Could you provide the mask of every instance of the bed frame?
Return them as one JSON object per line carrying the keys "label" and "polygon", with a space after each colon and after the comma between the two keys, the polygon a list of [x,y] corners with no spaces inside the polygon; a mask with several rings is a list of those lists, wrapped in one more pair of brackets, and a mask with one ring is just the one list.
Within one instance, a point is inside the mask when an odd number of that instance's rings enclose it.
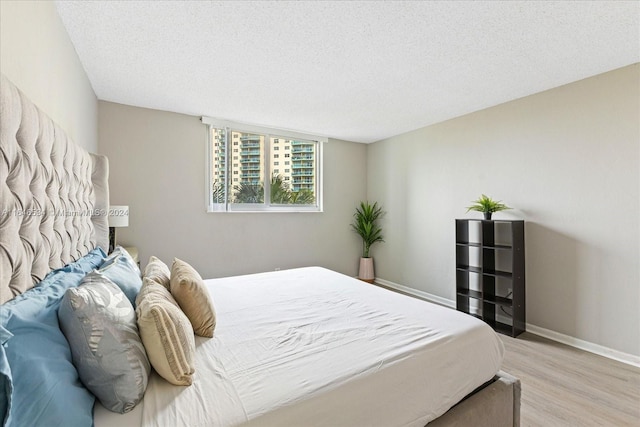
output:
{"label": "bed frame", "polygon": [[[0,85],[0,175],[5,182],[0,181],[0,303],[4,303],[36,285],[48,272],[80,258],[96,247],[108,248],[108,162],[106,157],[89,153],[72,142],[58,126],[40,110],[2,74]],[[493,381],[480,387],[429,425],[434,427],[449,426],[498,427],[503,426],[520,426],[520,380],[500,371]]]}
{"label": "bed frame", "polygon": [[459,426],[464,427],[515,427],[520,426],[520,407],[521,385],[518,379],[500,370],[492,381],[480,387],[465,398],[440,417],[428,424],[429,427]]}

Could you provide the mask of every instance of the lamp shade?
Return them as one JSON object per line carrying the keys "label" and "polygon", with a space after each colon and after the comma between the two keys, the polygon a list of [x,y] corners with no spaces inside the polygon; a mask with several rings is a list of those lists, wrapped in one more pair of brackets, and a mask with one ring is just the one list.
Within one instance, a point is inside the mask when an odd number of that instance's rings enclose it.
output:
{"label": "lamp shade", "polygon": [[109,209],[109,218],[108,216],[109,227],[128,227],[129,211],[129,206],[110,206]]}

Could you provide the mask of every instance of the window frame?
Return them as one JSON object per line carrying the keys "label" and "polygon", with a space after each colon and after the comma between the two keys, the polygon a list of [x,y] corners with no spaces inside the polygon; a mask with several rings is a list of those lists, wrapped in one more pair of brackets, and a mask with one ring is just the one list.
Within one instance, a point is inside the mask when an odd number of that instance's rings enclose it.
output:
{"label": "window frame", "polygon": [[[247,213],[270,212],[323,212],[323,145],[328,142],[328,138],[291,131],[252,125],[202,116],[201,120],[206,126],[207,137],[206,142],[206,183],[205,187],[206,193],[206,212],[211,213]],[[233,145],[232,132],[252,133],[264,136],[264,145],[263,149],[264,167],[262,179],[264,183],[269,183],[271,179],[270,160],[270,144],[271,138],[277,139],[294,140],[311,142],[316,144],[315,167],[316,183],[316,199],[314,205],[289,204],[271,204],[270,199],[270,185],[263,185],[265,203],[229,203],[228,193],[233,175],[229,166],[232,162],[233,154],[230,149]],[[212,128],[225,129],[225,203],[213,203],[213,157],[214,143],[212,139]]]}

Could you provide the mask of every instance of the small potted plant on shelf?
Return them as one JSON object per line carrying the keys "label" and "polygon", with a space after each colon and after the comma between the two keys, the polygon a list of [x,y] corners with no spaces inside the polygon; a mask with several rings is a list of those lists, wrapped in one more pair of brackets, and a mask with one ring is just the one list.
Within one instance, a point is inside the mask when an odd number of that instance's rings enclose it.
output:
{"label": "small potted plant on shelf", "polygon": [[474,201],[472,205],[467,208],[467,213],[470,211],[474,211],[483,212],[485,220],[491,220],[492,213],[507,210],[512,209],[504,204],[500,201],[495,201],[482,193],[481,197]]}
{"label": "small potted plant on shelf", "polygon": [[381,227],[377,224],[377,220],[384,214],[382,207],[378,206],[377,202],[371,204],[367,201],[361,202],[354,215],[354,220],[350,227],[362,238],[363,244],[363,252],[360,261],[358,278],[369,283],[373,283],[375,277],[373,260],[370,256],[370,250],[372,245],[377,242],[384,242]]}

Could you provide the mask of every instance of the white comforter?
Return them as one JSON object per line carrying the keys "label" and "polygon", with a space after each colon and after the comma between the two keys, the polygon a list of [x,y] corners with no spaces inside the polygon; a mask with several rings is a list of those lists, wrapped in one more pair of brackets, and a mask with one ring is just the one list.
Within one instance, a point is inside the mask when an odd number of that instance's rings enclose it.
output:
{"label": "white comforter", "polygon": [[475,318],[456,311],[392,292],[319,267],[311,267],[284,271],[209,280],[205,281],[211,292],[217,312],[217,323],[214,339],[197,338],[196,377],[191,387],[172,386],[157,375],[152,375],[141,412],[143,426],[231,426],[235,425],[288,426],[422,426],[439,416],[477,387],[492,378],[500,368],[504,351],[502,343],[490,327]]}

